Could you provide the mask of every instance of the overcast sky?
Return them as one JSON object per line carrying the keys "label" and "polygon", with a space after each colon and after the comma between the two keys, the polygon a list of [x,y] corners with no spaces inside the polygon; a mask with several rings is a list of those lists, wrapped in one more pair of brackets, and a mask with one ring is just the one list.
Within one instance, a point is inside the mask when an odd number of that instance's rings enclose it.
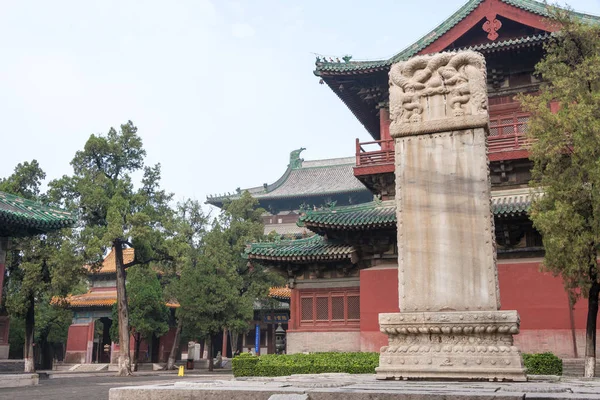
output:
{"label": "overcast sky", "polygon": [[[106,133],[110,127],[132,120],[138,127],[147,152],[147,164],[162,163],[163,186],[180,200],[189,197],[204,201],[207,195],[274,182],[285,170],[291,150],[305,146],[304,159],[352,156],[355,138],[371,139],[362,126],[326,85],[320,85],[313,73],[316,52],[330,56],[354,55],[354,59],[386,59],[414,42],[458,9],[466,0],[275,1],[167,0],[158,1],[76,0],[0,0],[0,115],[1,133],[0,178],[9,175],[18,162],[37,159],[50,180],[72,172],[69,162],[92,133]],[[600,15],[600,0],[572,0],[568,3],[577,10]]]}

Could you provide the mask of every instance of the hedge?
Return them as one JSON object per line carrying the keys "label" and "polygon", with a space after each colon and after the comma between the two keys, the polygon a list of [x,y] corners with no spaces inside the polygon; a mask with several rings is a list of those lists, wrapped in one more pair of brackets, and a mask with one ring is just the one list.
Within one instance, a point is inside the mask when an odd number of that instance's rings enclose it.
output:
{"label": "hedge", "polygon": [[[366,373],[371,374],[375,373],[375,369],[379,364],[379,353],[356,352],[352,353],[338,353],[331,352],[327,353],[296,354],[288,355],[270,355],[254,356],[249,353],[244,353],[234,358],[232,364],[233,373],[235,377],[252,376],[285,376],[296,374],[341,373],[350,373],[357,374]],[[552,353],[530,354],[523,353],[523,360],[528,375],[562,375],[562,360]]]}
{"label": "hedge", "polygon": [[552,353],[546,352],[547,353],[529,354],[523,353],[523,359],[527,374],[534,375],[562,375],[563,367],[563,363],[561,359]]}
{"label": "hedge", "polygon": [[331,352],[323,353],[280,355],[271,354],[256,357],[248,353],[241,354],[233,359],[232,366],[234,376],[238,377],[245,376],[285,376],[295,374],[341,373],[359,374],[363,373],[374,374],[379,362],[379,353],[358,352],[354,353],[338,353]]}

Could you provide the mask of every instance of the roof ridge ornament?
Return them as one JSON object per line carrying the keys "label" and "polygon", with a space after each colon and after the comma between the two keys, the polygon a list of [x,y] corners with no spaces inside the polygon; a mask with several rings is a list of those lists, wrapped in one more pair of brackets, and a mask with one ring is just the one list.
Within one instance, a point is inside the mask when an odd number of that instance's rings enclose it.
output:
{"label": "roof ridge ornament", "polygon": [[291,169],[298,169],[302,167],[302,163],[305,159],[300,158],[300,154],[307,149],[302,147],[302,148],[295,150],[290,153],[290,161],[288,167]]}
{"label": "roof ridge ornament", "polygon": [[491,13],[486,16],[486,20],[481,28],[488,33],[487,38],[493,41],[495,41],[499,36],[497,32],[502,26],[501,21],[497,19],[497,13]]}

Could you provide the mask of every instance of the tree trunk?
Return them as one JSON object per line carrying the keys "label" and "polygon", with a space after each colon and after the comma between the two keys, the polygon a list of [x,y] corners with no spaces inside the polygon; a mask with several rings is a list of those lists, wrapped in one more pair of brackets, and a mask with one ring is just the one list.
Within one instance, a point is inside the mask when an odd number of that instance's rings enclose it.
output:
{"label": "tree trunk", "polygon": [[29,303],[25,319],[25,333],[24,356],[24,372],[29,373],[35,373],[34,348],[34,341],[35,319],[35,309],[34,296],[30,294],[29,299]]}
{"label": "tree trunk", "polygon": [[174,339],[170,352],[167,363],[166,370],[171,370],[175,369],[175,361],[179,350],[180,342],[180,337],[182,329],[183,323],[183,319],[179,317],[178,321]]}
{"label": "tree trunk", "polygon": [[138,371],[139,356],[139,352],[141,343],[141,334],[136,332],[135,337],[135,343],[133,359],[133,371]]}
{"label": "tree trunk", "polygon": [[598,284],[596,271],[592,272],[590,267],[590,278],[592,278],[592,286],[590,287],[588,301],[588,311],[586,327],[586,338],[585,361],[584,377],[589,378],[593,378],[595,375],[596,359],[596,324],[599,306],[600,282]]}
{"label": "tree trunk", "polygon": [[213,356],[212,341],[212,337],[210,334],[206,339],[206,344],[205,344],[208,348],[208,372],[212,372],[214,368]]}
{"label": "tree trunk", "polygon": [[115,253],[116,273],[116,277],[118,313],[119,337],[118,376],[127,376],[132,375],[130,353],[130,338],[129,329],[128,308],[126,292],[125,277],[125,270],[123,264],[123,250],[121,240],[115,240],[113,243]]}

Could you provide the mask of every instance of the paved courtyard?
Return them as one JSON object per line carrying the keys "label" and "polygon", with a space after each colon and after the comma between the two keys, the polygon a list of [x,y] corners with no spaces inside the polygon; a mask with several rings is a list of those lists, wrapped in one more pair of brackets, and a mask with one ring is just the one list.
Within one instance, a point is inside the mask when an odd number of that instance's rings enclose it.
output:
{"label": "paved courtyard", "polygon": [[188,375],[184,377],[179,377],[175,374],[167,374],[141,375],[130,377],[117,377],[110,374],[103,376],[73,376],[66,378],[46,379],[40,380],[40,384],[36,386],[14,388],[0,389],[0,400],[34,400],[38,399],[51,400],[107,400],[110,388],[136,385],[156,385],[188,381],[215,380],[213,379],[225,380],[230,379],[231,375],[222,372],[210,374],[206,372],[198,375]]}

